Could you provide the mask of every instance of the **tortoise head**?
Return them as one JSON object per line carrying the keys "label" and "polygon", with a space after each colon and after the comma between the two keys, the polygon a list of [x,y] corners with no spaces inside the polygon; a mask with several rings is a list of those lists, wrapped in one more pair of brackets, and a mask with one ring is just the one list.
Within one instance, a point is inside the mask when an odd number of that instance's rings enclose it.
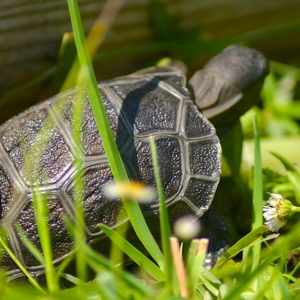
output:
{"label": "tortoise head", "polygon": [[190,80],[188,84],[194,98],[195,103],[205,116],[217,127],[227,126],[237,121],[239,117],[258,102],[259,98],[259,94],[264,80],[269,71],[269,65],[268,61],[264,55],[257,51],[246,47],[234,45],[228,47],[218,55],[214,57],[205,65],[203,69],[196,72]]}

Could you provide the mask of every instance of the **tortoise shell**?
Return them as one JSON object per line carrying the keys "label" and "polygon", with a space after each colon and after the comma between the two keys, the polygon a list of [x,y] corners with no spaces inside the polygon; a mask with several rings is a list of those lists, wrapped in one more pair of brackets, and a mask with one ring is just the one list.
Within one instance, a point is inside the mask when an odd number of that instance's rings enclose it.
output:
{"label": "tortoise shell", "polygon": [[[33,196],[37,191],[48,196],[49,221],[54,263],[58,263],[69,254],[74,244],[65,225],[63,218],[64,214],[74,221],[74,204],[76,177],[80,171],[84,181],[83,199],[86,239],[96,247],[99,252],[108,253],[108,243],[104,239],[104,235],[96,224],[103,223],[111,227],[118,227],[123,220],[117,218],[124,208],[120,199],[110,199],[104,192],[104,188],[114,181],[94,119],[89,100],[84,89],[76,88],[30,108],[24,112],[8,121],[0,127],[0,172],[1,222],[7,233],[9,246],[30,273],[36,277],[43,272],[43,268],[38,261],[26,247],[16,228],[16,223],[20,226],[31,242],[41,251],[40,243],[34,216]],[[214,127],[198,110],[191,99],[195,96],[187,89],[184,72],[176,67],[167,68],[151,68],[99,84],[108,118],[114,137],[130,178],[141,182],[148,186],[155,186],[155,180],[148,137],[153,136],[156,145],[159,169],[171,223],[182,215],[192,214],[200,218],[210,206],[218,184],[221,167],[221,146]],[[76,145],[72,133],[74,104],[79,101],[83,106],[82,120],[79,124],[81,143]],[[24,276],[7,253],[3,253],[2,265],[11,280]],[[158,199],[141,204],[142,211],[150,219],[157,215]],[[193,90],[198,89],[197,80],[192,78],[190,85]],[[265,75],[265,68],[257,77],[260,82]],[[158,227],[158,223],[154,221],[151,229]],[[198,75],[205,81],[208,76]],[[205,92],[197,90],[204,98]],[[216,218],[211,218],[212,222],[217,223]],[[224,96],[233,95],[230,91]],[[208,79],[208,84],[215,82]],[[230,89],[227,84],[226,91]]]}
{"label": "tortoise shell", "polygon": [[[41,104],[32,107],[0,127],[0,135],[1,221],[8,234],[9,246],[29,271],[37,271],[42,268],[37,260],[25,246],[15,227],[19,224],[31,242],[41,250],[39,239],[34,217],[32,198],[36,188],[49,196],[49,216],[54,262],[58,262],[69,253],[73,246],[73,242],[68,233],[63,220],[63,214],[67,214],[70,218],[74,218],[74,179],[77,173],[82,171],[85,186],[83,194],[87,239],[89,241],[99,238],[102,234],[96,224],[103,223],[114,228],[122,205],[120,200],[110,200],[103,191],[103,187],[114,181],[94,119],[89,100],[84,90],[76,89],[59,95]],[[201,216],[209,207],[219,181],[221,148],[213,126],[201,115],[190,99],[189,93],[185,86],[185,76],[179,72],[166,69],[151,69],[147,72],[138,73],[99,84],[108,118],[115,138],[130,178],[140,181],[149,186],[155,186],[155,182],[149,140],[149,136],[153,136],[155,141],[161,178],[170,215],[173,219],[180,214],[192,213]],[[85,101],[81,129],[81,137],[82,145],[76,145],[72,136],[72,113],[75,101],[81,98]],[[8,255],[4,254],[2,265],[11,274],[18,271]],[[143,212],[148,213],[157,210],[157,199],[142,206]],[[40,154],[36,149],[37,140],[42,138],[44,144]],[[25,167],[25,160],[29,160],[30,172]],[[37,163],[37,176],[34,175],[34,168]],[[82,153],[77,158],[74,153]]]}

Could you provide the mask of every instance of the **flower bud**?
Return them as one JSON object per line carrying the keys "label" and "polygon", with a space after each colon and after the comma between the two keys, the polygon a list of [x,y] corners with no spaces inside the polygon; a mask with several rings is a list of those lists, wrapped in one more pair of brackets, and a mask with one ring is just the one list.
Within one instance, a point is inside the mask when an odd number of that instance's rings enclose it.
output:
{"label": "flower bud", "polygon": [[263,207],[263,215],[266,221],[265,224],[270,230],[270,231],[277,232],[284,224],[285,226],[286,221],[293,216],[295,212],[299,212],[300,207],[293,206],[293,205],[289,200],[285,199],[280,195],[275,193],[270,193],[270,197],[268,201],[267,200],[268,205],[264,206]]}

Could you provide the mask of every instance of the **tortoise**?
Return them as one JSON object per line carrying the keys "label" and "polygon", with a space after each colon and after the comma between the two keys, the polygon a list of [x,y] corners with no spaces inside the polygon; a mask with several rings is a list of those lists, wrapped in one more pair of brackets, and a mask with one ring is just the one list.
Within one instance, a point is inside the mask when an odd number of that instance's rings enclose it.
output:
{"label": "tortoise", "polygon": [[[210,206],[218,185],[221,169],[221,147],[215,128],[207,118],[211,119],[218,127],[229,126],[256,101],[264,79],[268,71],[268,60],[256,50],[234,45],[229,47],[208,62],[203,70],[196,72],[187,85],[184,70],[172,65],[165,67],[152,67],[116,79],[100,82],[99,86],[113,134],[130,178],[141,182],[148,186],[155,186],[154,176],[149,143],[149,136],[153,136],[157,150],[159,168],[171,223],[185,215],[192,215],[201,219],[207,234],[211,240],[209,263],[213,264],[227,245],[227,227],[222,218],[212,211],[204,214]],[[74,244],[65,226],[63,215],[66,214],[70,219],[74,219],[74,189],[76,173],[82,172],[85,185],[83,193],[86,239],[99,252],[107,254],[109,250],[109,242],[96,224],[103,223],[114,228],[118,226],[118,214],[124,209],[120,199],[110,200],[103,191],[103,188],[114,181],[94,119],[86,91],[82,88],[75,88],[34,106],[0,126],[0,174],[1,222],[7,233],[8,245],[30,273],[37,278],[43,274],[43,268],[38,261],[26,247],[15,226],[18,223],[32,243],[41,250],[40,244],[34,217],[33,202],[33,194],[37,191],[48,196],[50,234],[52,242],[54,264],[58,264],[71,250]],[[71,134],[73,106],[77,98],[83,99],[82,123],[80,128],[82,145],[76,144]],[[159,230],[157,220],[158,200],[154,199],[140,205],[155,236]],[[1,265],[7,272],[9,281],[24,277],[7,253],[3,253]],[[39,152],[35,143],[44,137],[44,145]],[[137,243],[132,230],[127,236],[133,243]],[[33,178],[33,164],[37,169],[37,175]]]}

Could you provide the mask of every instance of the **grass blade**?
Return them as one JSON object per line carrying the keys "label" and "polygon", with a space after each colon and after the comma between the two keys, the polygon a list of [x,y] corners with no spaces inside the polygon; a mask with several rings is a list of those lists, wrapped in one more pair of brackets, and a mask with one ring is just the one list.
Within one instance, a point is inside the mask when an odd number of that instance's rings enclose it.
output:
{"label": "grass blade", "polygon": [[253,230],[242,238],[227,250],[222,256],[215,266],[214,269],[218,268],[224,264],[230,259],[235,257],[239,252],[244,250],[247,247],[256,241],[257,241],[258,238],[262,237],[263,233],[267,232],[269,229],[265,226],[263,225]]}
{"label": "grass blade", "polygon": [[[85,240],[85,226],[84,205],[83,203],[85,186],[84,185],[82,172],[81,171],[76,174],[75,180],[74,191],[75,220],[75,232],[74,236],[75,246],[77,248],[76,259],[77,275],[81,282],[85,282],[87,278],[87,269],[85,257],[85,254],[80,247],[77,247],[78,241]],[[72,117],[72,134],[75,144],[79,146],[78,149],[73,149],[73,153],[75,160],[76,165],[76,161],[80,162],[80,157],[84,156],[80,153],[82,148],[81,130],[82,126],[82,119],[84,107],[84,103],[85,97],[83,93],[78,93],[75,99],[74,107]],[[80,86],[83,86],[85,83],[80,80]]]}
{"label": "grass blade", "polygon": [[[116,181],[128,180],[128,177],[116,144],[113,135],[111,131],[109,122],[107,117],[98,86],[85,40],[77,1],[73,0],[68,0],[68,3],[75,40],[83,77],[85,80],[87,91],[95,118],[96,123],[102,140],[106,155],[114,177]],[[122,199],[132,225],[137,235],[147,250],[159,265],[163,266],[163,256],[144,219],[138,203],[126,199]]]}
{"label": "grass blade", "polygon": [[138,250],[126,240],[111,228],[103,224],[99,224],[99,228],[118,246],[122,249],[123,252],[138,265],[143,267],[146,271],[148,273],[154,278],[158,281],[164,281],[165,277],[161,270],[151,261],[142,253]]}
{"label": "grass blade", "polygon": [[152,156],[153,166],[156,180],[156,184],[158,193],[159,201],[159,209],[161,238],[162,248],[163,254],[165,259],[164,272],[166,273],[168,281],[171,285],[172,281],[173,268],[171,250],[169,240],[171,233],[170,225],[165,198],[164,192],[162,184],[160,177],[158,166],[157,153],[154,138],[150,136],[150,144]]}
{"label": "grass blade", "polygon": [[47,283],[48,288],[50,292],[54,292],[60,290],[55,279],[55,269],[53,263],[53,257],[51,239],[50,234],[50,230],[48,222],[49,211],[48,210],[48,199],[45,199],[42,194],[37,192],[33,194],[33,202],[35,218],[40,240],[41,246],[42,247],[45,264],[45,272]]}
{"label": "grass blade", "polygon": [[300,204],[300,175],[299,171],[295,166],[282,156],[281,155],[277,153],[272,151],[273,152],[270,152],[272,155],[279,159],[286,169],[287,175],[291,184],[292,184],[294,193],[295,193],[295,197],[298,204]]}
{"label": "grass blade", "polygon": [[172,255],[174,263],[174,268],[175,266],[178,281],[179,285],[179,289],[181,297],[186,298],[190,297],[189,296],[188,284],[187,282],[186,269],[184,263],[183,258],[180,252],[180,247],[179,240],[175,237],[171,237],[170,240]]}
{"label": "grass blade", "polygon": [[43,289],[37,282],[30,274],[22,264],[17,258],[11,250],[6,244],[2,237],[0,235],[0,243],[3,248],[8,254],[12,260],[16,263],[17,267],[21,270],[28,279],[28,280],[37,290],[43,294],[47,293],[43,290]]}
{"label": "grass blade", "polygon": [[196,239],[192,240],[187,259],[187,267],[189,286],[191,293],[195,293],[197,285],[199,281],[199,275],[203,267],[203,265],[208,246],[208,239]]}
{"label": "grass blade", "polygon": [[40,252],[33,244],[30,240],[26,235],[23,230],[19,224],[15,224],[17,225],[15,226],[22,240],[22,241],[28,249],[37,259],[41,264],[42,265],[46,264],[45,263],[43,255]]}
{"label": "grass blade", "polygon": [[[254,115],[254,128],[255,150],[254,168],[254,172],[253,187],[254,185],[253,194],[253,200],[252,223],[252,230],[254,230],[262,225],[263,218],[262,214],[263,214],[262,208],[263,204],[263,196],[262,173],[262,166],[261,161],[260,142],[259,133],[256,115]],[[260,251],[261,247],[260,243],[256,243],[258,244],[253,245],[251,250],[253,255],[253,269],[256,269],[259,264],[260,258]]]}
{"label": "grass blade", "polygon": [[105,268],[111,271],[114,275],[119,277],[121,281],[125,281],[127,285],[130,286],[138,291],[142,293],[149,293],[149,288],[143,283],[142,283],[140,279],[133,275],[119,268],[115,268],[115,265],[107,258],[100,254],[96,252],[88,245],[82,241],[81,242],[80,247],[83,247],[82,248],[86,254],[87,260],[89,264],[90,267],[96,272],[102,271],[104,267]]}

